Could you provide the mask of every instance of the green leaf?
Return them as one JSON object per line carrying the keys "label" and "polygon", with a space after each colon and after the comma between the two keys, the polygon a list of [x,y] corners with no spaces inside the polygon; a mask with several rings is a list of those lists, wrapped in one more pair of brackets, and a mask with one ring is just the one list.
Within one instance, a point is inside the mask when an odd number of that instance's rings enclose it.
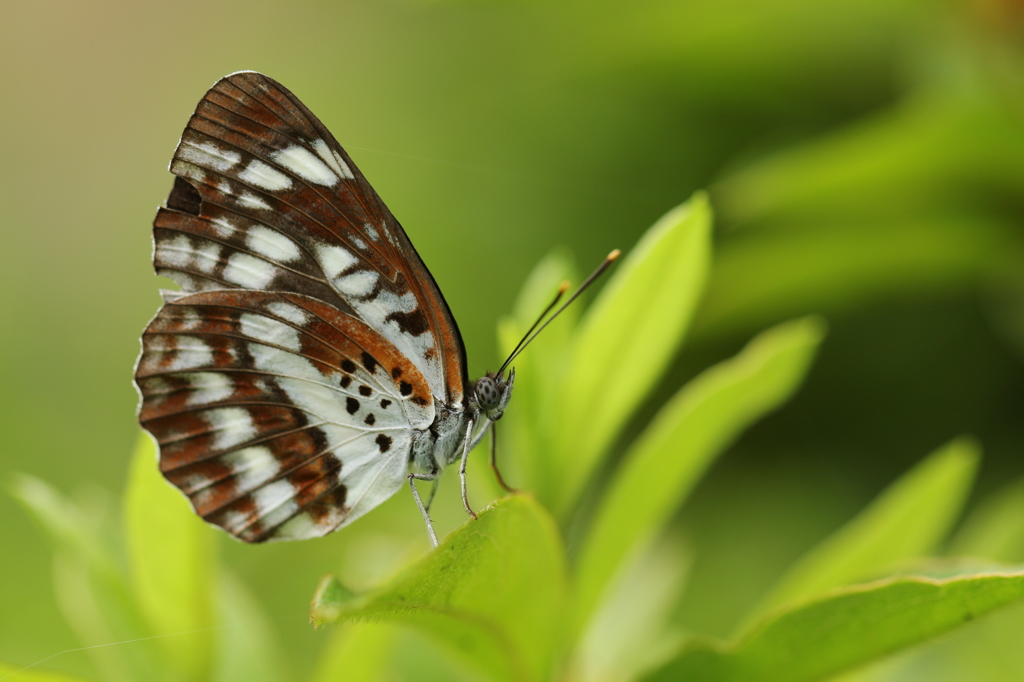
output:
{"label": "green leaf", "polygon": [[954,556],[969,556],[1011,563],[1024,562],[1024,478],[1007,486],[985,500],[967,519],[950,544],[946,554]]}
{"label": "green leaf", "polygon": [[222,569],[216,595],[219,626],[215,638],[218,645],[212,678],[215,682],[282,682],[288,679],[283,670],[282,659],[272,627],[259,604],[236,576]]}
{"label": "green leaf", "polygon": [[217,573],[214,559],[213,530],[195,516],[185,498],[168,484],[159,472],[154,444],[147,435],[141,435],[132,460],[124,507],[124,526],[133,592],[138,605],[154,635],[175,634],[157,640],[164,652],[168,667],[179,669],[185,678],[200,679],[209,675],[215,637],[211,631],[214,625],[212,592]]}
{"label": "green leaf", "polygon": [[617,268],[582,321],[569,359],[570,363],[560,396],[561,411],[558,445],[555,452],[560,494],[552,507],[563,517],[573,506],[615,437],[658,379],[680,345],[704,286],[710,253],[711,211],[706,195],[698,192],[688,201],[667,214],[645,234]]}
{"label": "green leaf", "polygon": [[[558,476],[552,465],[549,446],[558,427],[558,388],[562,384],[570,351],[570,343],[580,312],[579,304],[568,308],[531,343],[530,348],[515,360],[514,366],[520,378],[515,387],[514,401],[499,425],[499,459],[503,472],[507,469],[512,472],[510,484],[529,490],[543,503],[548,504],[554,499],[558,484]],[[500,319],[498,327],[499,347],[506,358],[552,299],[562,282],[577,280],[571,258],[558,250],[544,258],[534,269],[518,295],[514,315]],[[496,494],[501,494],[489,470],[484,478]]]}
{"label": "green leaf", "polygon": [[[118,559],[112,538],[114,534],[98,500],[86,500],[81,504],[69,500],[45,482],[23,474],[14,479],[12,494],[30,511],[47,533],[54,551],[54,590],[62,614],[94,662],[104,680],[130,682],[140,679],[155,680],[169,679],[169,673],[162,665],[155,640],[137,641],[152,636],[134,602],[125,569]],[[110,645],[131,640],[131,645]]]}
{"label": "green leaf", "polygon": [[397,628],[393,624],[364,622],[366,623],[346,623],[339,627],[325,647],[311,682],[335,682],[346,679],[362,682],[374,682],[378,680],[386,680],[389,659],[393,656],[393,646]]}
{"label": "green leaf", "polygon": [[690,554],[677,536],[663,536],[659,541],[637,555],[623,567],[600,608],[590,620],[572,658],[570,679],[591,682],[609,682],[635,679],[642,673],[657,667],[678,650],[682,636],[670,623],[672,613],[687,580],[691,561]]}
{"label": "green leaf", "polygon": [[580,553],[574,592],[575,624],[580,628],[593,611],[622,562],[664,527],[711,461],[746,427],[787,400],[801,383],[824,333],[823,323],[816,318],[806,318],[778,326],[756,337],[738,356],[705,371],[672,397],[629,451],[598,510]]}
{"label": "green leaf", "polygon": [[410,624],[450,645],[478,669],[500,680],[535,680],[546,679],[560,635],[565,595],[565,568],[561,542],[552,519],[538,503],[528,496],[518,495],[502,499],[450,535],[436,550],[398,576],[390,584],[356,597],[332,580],[325,581],[314,600],[311,616],[315,623],[369,619]]}
{"label": "green leaf", "polygon": [[779,606],[808,598],[835,587],[878,575],[904,561],[926,555],[944,538],[959,515],[971,486],[980,456],[977,445],[969,439],[958,439],[935,452],[889,487],[866,509],[802,558],[780,581],[748,618],[748,623]]}
{"label": "green leaf", "polygon": [[776,616],[733,646],[706,642],[690,644],[676,659],[645,678],[645,682],[675,682],[681,680],[708,682],[808,682],[841,672],[937,636],[997,608],[1024,598],[1024,572],[999,573],[940,580],[921,578],[896,578],[844,589],[816,601],[798,606]]}

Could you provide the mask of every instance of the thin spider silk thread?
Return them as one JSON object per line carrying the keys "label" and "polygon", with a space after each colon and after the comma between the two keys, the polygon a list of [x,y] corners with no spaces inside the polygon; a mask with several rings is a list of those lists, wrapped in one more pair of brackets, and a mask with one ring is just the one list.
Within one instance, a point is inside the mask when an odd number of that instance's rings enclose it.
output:
{"label": "thin spider silk thread", "polygon": [[89,646],[65,650],[54,653],[29,665],[14,671],[0,678],[0,682],[7,680],[19,674],[37,666],[63,654],[107,647],[117,645],[158,639],[189,634],[204,632],[221,629],[220,627],[210,627],[206,628],[179,632],[133,639]]}

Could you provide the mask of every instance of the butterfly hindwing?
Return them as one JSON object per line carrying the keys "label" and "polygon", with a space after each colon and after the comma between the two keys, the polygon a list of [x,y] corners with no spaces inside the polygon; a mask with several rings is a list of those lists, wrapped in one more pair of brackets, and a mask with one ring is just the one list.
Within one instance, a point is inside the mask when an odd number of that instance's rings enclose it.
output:
{"label": "butterfly hindwing", "polygon": [[434,403],[425,377],[402,352],[357,317],[304,295],[259,291],[223,290],[193,294],[165,304],[143,334],[143,351],[135,377],[143,399],[139,420],[159,441],[163,474],[189,497],[198,514],[244,540],[297,539],[322,535],[358,517],[392,495],[404,482],[414,430],[427,428],[434,419]]}
{"label": "butterfly hindwing", "polygon": [[155,220],[155,263],[158,273],[174,278],[188,292],[231,288],[291,292],[310,296],[356,316],[386,338],[419,368],[437,399],[448,404],[461,403],[466,383],[464,348],[454,319],[430,274],[400,226],[348,156],[319,120],[286,88],[259,73],[241,72],[220,80],[205,95],[188,124],[170,165],[177,178],[172,192]]}

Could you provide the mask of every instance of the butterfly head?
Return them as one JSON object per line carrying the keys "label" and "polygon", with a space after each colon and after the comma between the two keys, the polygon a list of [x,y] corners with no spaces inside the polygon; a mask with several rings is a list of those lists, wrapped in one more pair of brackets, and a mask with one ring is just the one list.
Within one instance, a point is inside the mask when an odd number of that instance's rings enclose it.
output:
{"label": "butterfly head", "polygon": [[513,368],[506,379],[503,374],[489,373],[476,381],[473,390],[473,396],[479,411],[491,421],[499,420],[507,406],[510,399],[515,377],[515,372]]}

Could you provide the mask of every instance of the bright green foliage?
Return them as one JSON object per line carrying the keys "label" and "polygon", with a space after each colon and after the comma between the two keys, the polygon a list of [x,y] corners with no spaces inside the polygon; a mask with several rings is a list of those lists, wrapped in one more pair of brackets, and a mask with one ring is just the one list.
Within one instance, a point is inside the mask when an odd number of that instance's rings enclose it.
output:
{"label": "bright green foliage", "polygon": [[313,621],[320,623],[342,619],[384,619],[413,624],[452,645],[480,669],[501,680],[546,680],[555,646],[559,641],[566,587],[563,550],[554,523],[546,511],[529,496],[519,495],[502,499],[448,537],[436,550],[379,590],[355,597],[332,579],[326,579],[312,605]]}
{"label": "bright green foliage", "polygon": [[192,513],[184,496],[167,484],[156,468],[157,457],[154,444],[150,438],[141,438],[133,456],[124,514],[126,547],[134,599],[153,633],[189,633],[157,640],[170,664],[179,668],[184,679],[199,679],[209,667],[213,653],[210,632],[214,624],[213,590],[217,574],[213,560],[213,530]]}
{"label": "bright green foliage", "polygon": [[977,446],[969,440],[962,439],[953,442],[936,452],[896,482],[871,505],[794,565],[750,617],[754,619],[782,605],[803,600],[835,587],[878,576],[887,570],[899,568],[899,563],[930,554],[945,537],[958,517],[971,486],[980,455]]}
{"label": "bright green foliage", "polygon": [[780,614],[734,646],[721,646],[708,643],[695,645],[659,671],[645,678],[645,682],[666,682],[682,680],[706,682],[810,682],[877,658],[935,636],[995,609],[1024,598],[1024,572],[981,575],[943,580],[920,578],[898,578],[841,590],[830,596]]}
{"label": "bright green foliage", "polygon": [[603,498],[580,555],[575,584],[575,618],[577,627],[586,622],[619,565],[637,548],[659,533],[713,458],[748,425],[784,402],[799,385],[823,335],[822,323],[815,319],[805,319],[779,326],[754,339],[739,355],[704,372],[681,390],[655,417],[650,427],[627,454],[607,494]]}
{"label": "bright green foliage", "polygon": [[[134,455],[121,523],[127,547],[120,546],[116,523],[106,515],[98,501],[73,502],[39,480],[22,476],[15,483],[13,492],[48,532],[55,551],[55,590],[63,612],[103,679],[111,682],[146,680],[161,682],[284,682],[275,641],[261,609],[244,587],[219,564],[212,546],[216,531],[197,519],[184,498],[164,481],[157,468],[152,440],[142,435]],[[147,524],[158,530],[146,533]]]}
{"label": "bright green foliage", "polygon": [[[825,334],[819,317],[802,317],[756,335],[738,354],[700,373],[662,406],[616,462],[603,466],[613,444],[664,373],[687,331],[702,290],[710,257],[710,207],[701,193],[659,221],[614,270],[589,311],[569,310],[515,363],[522,378],[500,433],[513,452],[501,451],[526,493],[504,497],[453,532],[435,549],[378,586],[355,594],[332,574],[322,580],[310,613],[315,625],[337,624],[313,673],[313,681],[419,679],[526,682],[614,682],[641,678],[695,682],[796,682],[822,679],[935,637],[977,616],[1024,597],[1024,573],[992,572],[993,560],[1020,561],[1024,556],[1020,487],[1002,494],[965,527],[952,546],[986,561],[929,563],[958,518],[978,463],[978,449],[969,439],[956,440],[923,461],[791,568],[745,619],[748,624],[732,642],[684,637],[672,619],[694,554],[672,522],[710,465],[750,426],[785,403],[801,386]],[[56,552],[56,591],[67,618],[84,646],[139,641],[90,649],[100,678],[114,682],[282,682],[293,678],[282,665],[274,632],[241,582],[224,569],[214,548],[218,533],[195,518],[184,499],[161,479],[150,440],[143,440],[133,458],[121,524],[124,541],[95,502],[71,502],[37,479],[18,478],[13,491],[47,531]],[[569,257],[556,254],[543,261],[530,277],[512,316],[500,322],[499,341],[508,352],[565,279],[576,279]],[[425,662],[417,669],[407,646]],[[588,505],[577,504],[586,489]]]}
{"label": "bright green foliage", "polygon": [[[540,444],[552,443],[560,427],[558,422],[560,393],[570,355],[572,335],[579,317],[580,306],[576,304],[568,308],[531,343],[530,350],[517,357],[513,365],[520,377],[529,377],[528,381],[518,381],[515,387],[515,409],[510,409],[500,424],[501,433],[512,437],[502,441],[502,465],[515,473],[513,480],[526,490],[530,490],[543,503],[550,503],[558,494],[556,461],[549,456],[549,449]],[[499,345],[506,358],[551,300],[563,282],[579,282],[569,256],[554,251],[535,267],[518,297],[513,315],[500,320],[498,327]],[[479,477],[492,483],[493,475]]]}
{"label": "bright green foliage", "polygon": [[711,210],[705,194],[699,194],[666,215],[631,249],[582,320],[568,358],[569,365],[560,393],[560,424],[550,456],[554,459],[558,494],[549,504],[560,515],[568,514],[613,439],[652,387],[679,347],[704,286],[710,253]]}

